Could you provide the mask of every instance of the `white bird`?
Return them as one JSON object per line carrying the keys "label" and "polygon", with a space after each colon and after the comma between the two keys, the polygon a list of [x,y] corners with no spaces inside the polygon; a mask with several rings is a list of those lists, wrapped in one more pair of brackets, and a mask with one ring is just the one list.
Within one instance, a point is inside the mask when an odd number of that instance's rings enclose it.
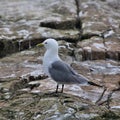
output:
{"label": "white bird", "polygon": [[92,82],[88,81],[88,79],[81,75],[75,72],[68,64],[61,60],[58,54],[58,46],[59,48],[57,41],[55,39],[49,38],[51,39],[47,39],[42,43],[41,43],[36,46],[44,46],[46,49],[46,51],[44,55],[43,62],[43,67],[45,74],[46,74],[50,77],[55,81],[57,82],[56,94],[58,92],[59,84],[62,84],[62,88],[61,92],[63,92],[64,86],[64,84],[86,84],[95,86],[102,87],[102,86]]}

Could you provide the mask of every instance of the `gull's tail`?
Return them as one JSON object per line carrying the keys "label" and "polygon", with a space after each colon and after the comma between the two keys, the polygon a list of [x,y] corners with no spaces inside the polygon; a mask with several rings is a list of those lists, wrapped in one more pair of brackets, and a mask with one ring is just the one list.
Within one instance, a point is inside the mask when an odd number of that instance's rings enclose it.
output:
{"label": "gull's tail", "polygon": [[75,75],[74,78],[76,81],[77,82],[81,84],[86,84],[87,83],[89,85],[100,87],[104,87],[101,85],[99,85],[91,81],[87,81],[89,80],[85,77],[81,75]]}
{"label": "gull's tail", "polygon": [[88,81],[88,84],[91,85],[99,87],[104,87],[102,86],[90,81]]}

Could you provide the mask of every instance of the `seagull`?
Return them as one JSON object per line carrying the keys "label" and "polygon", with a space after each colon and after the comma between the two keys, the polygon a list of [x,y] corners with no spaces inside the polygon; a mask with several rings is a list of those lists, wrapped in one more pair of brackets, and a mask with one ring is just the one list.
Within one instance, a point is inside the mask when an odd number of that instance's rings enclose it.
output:
{"label": "seagull", "polygon": [[38,48],[40,46],[44,46],[46,49],[46,51],[43,58],[43,69],[46,75],[47,75],[55,81],[57,82],[56,93],[58,93],[59,85],[60,84],[62,84],[61,94],[62,92],[63,94],[64,84],[82,84],[91,85],[99,87],[103,87],[102,86],[90,81],[88,81],[88,79],[82,75],[78,74],[71,66],[70,68],[70,65],[61,60],[61,59],[58,54],[59,51],[58,50],[59,46],[57,41],[55,39],[49,38],[50,39],[46,39],[43,43],[37,44]]}

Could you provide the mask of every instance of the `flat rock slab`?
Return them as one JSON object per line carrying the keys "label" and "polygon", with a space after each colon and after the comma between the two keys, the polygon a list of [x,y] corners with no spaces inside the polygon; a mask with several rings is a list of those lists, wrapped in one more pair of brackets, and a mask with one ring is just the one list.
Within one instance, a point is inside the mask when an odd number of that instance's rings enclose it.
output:
{"label": "flat rock slab", "polygon": [[[81,120],[108,119],[120,119],[120,91],[114,91],[114,94],[109,94],[114,90],[119,88],[120,69],[119,65],[120,55],[120,24],[120,10],[119,8],[120,4],[119,0],[100,0],[102,1],[94,0],[64,0],[66,1],[58,0],[36,0],[32,1],[24,0],[1,0],[0,3],[0,58],[10,53],[19,52],[0,59],[0,119],[6,120],[10,119],[14,120],[19,119],[31,120],[30,119],[36,120],[43,119],[47,120],[66,119],[76,120],[81,119]],[[42,66],[42,58],[44,49],[36,50],[36,48],[30,49],[34,46],[45,39],[50,37],[55,38],[58,40],[65,40],[58,43],[61,43],[60,52],[60,57],[67,62],[79,73],[87,77],[89,80],[107,87],[107,90],[98,106],[95,103],[103,92],[103,88],[98,88],[91,86],[69,85],[65,85],[64,93],[54,93],[57,84],[52,80],[43,75]],[[111,95],[110,100],[108,104],[108,97]],[[73,43],[64,42],[66,41],[72,42]],[[30,48],[24,52],[23,50]],[[87,60],[82,62],[81,60]],[[109,59],[114,59],[115,61]]]}
{"label": "flat rock slab", "polygon": [[[57,0],[59,1],[51,0],[50,1],[44,0],[45,1],[41,0],[30,1],[26,0],[20,1],[21,0],[16,1],[12,0],[13,1],[6,0],[8,1],[0,1],[0,41],[1,51],[0,56],[4,56],[5,54],[26,49],[31,47],[42,41],[43,39],[51,37],[56,38],[69,38],[70,35],[72,40],[73,39],[79,36],[75,36],[79,33],[78,31],[73,28],[75,28],[76,18],[76,9],[75,0],[63,1]],[[62,29],[71,29],[69,32],[69,30],[65,31],[66,30],[59,30],[59,26]],[[57,26],[58,26],[57,30],[51,29],[52,26],[54,26],[53,28]],[[46,24],[50,22],[50,25]],[[63,27],[66,26],[65,28]],[[68,27],[71,26],[70,28]]]}
{"label": "flat rock slab", "polygon": [[[120,34],[119,36],[120,31],[119,27],[120,17],[120,11],[119,7],[120,3],[119,0],[109,0],[105,1],[101,0],[102,1],[93,0],[95,1],[89,0],[80,0],[82,1],[74,0],[68,0],[64,1],[58,0],[57,1],[53,0],[37,0],[33,1],[23,0],[22,1],[18,0],[17,1],[13,0],[9,1],[10,0],[1,0],[0,3],[0,55],[1,57],[11,53],[19,51],[30,48],[38,43],[43,41],[44,39],[52,37],[52,38],[61,39],[67,41],[76,43],[76,41],[80,41],[85,39],[88,40],[93,38],[91,37],[99,37],[100,40],[104,38],[106,42],[106,40],[115,41],[115,47],[111,44],[105,46],[107,50],[107,57],[105,54],[106,50],[94,48],[91,44],[86,44],[93,50],[93,54],[99,55],[101,56],[94,56],[93,59],[112,59],[119,60],[120,52],[119,47],[120,49]],[[85,49],[86,54],[90,53]],[[100,44],[97,40],[95,44]],[[86,59],[85,55],[83,55],[83,59]],[[79,51],[76,51],[76,54],[79,54]]]}
{"label": "flat rock slab", "polygon": [[[59,119],[57,118],[64,119],[62,118],[69,119],[89,119],[95,118],[94,119],[100,118],[98,119],[113,117],[119,120],[119,106],[120,96],[119,91],[114,92],[112,96],[112,100],[110,103],[110,107],[111,113],[110,115],[106,104],[103,102],[106,101],[109,93],[114,89],[118,87],[119,78],[119,74],[120,68],[119,70],[118,62],[112,61],[96,61],[92,62],[88,61],[82,62],[72,62],[71,65],[77,72],[87,77],[89,80],[99,84],[105,85],[107,87],[107,91],[104,95],[100,104],[103,103],[103,104],[99,106],[95,103],[98,99],[103,91],[103,88],[99,88],[91,86],[69,85],[65,85],[64,93],[57,93],[59,94],[54,93],[56,87],[56,83],[52,80],[50,78],[46,78],[42,79],[37,77],[38,75],[43,74],[41,65],[42,61],[40,56],[44,53],[35,49],[30,49],[32,50],[23,51],[4,58],[0,59],[0,97],[0,118],[6,120],[10,118],[14,120],[18,119]],[[67,58],[63,58],[68,62]],[[37,80],[35,79],[33,78],[37,78]],[[61,85],[59,89],[61,89]]]}

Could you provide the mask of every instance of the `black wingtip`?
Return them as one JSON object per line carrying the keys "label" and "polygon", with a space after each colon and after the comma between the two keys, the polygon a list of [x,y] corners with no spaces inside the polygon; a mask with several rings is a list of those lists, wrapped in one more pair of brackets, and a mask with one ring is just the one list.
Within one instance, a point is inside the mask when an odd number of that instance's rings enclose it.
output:
{"label": "black wingtip", "polygon": [[99,87],[104,87],[102,86],[90,81],[88,81],[88,84],[91,85]]}

